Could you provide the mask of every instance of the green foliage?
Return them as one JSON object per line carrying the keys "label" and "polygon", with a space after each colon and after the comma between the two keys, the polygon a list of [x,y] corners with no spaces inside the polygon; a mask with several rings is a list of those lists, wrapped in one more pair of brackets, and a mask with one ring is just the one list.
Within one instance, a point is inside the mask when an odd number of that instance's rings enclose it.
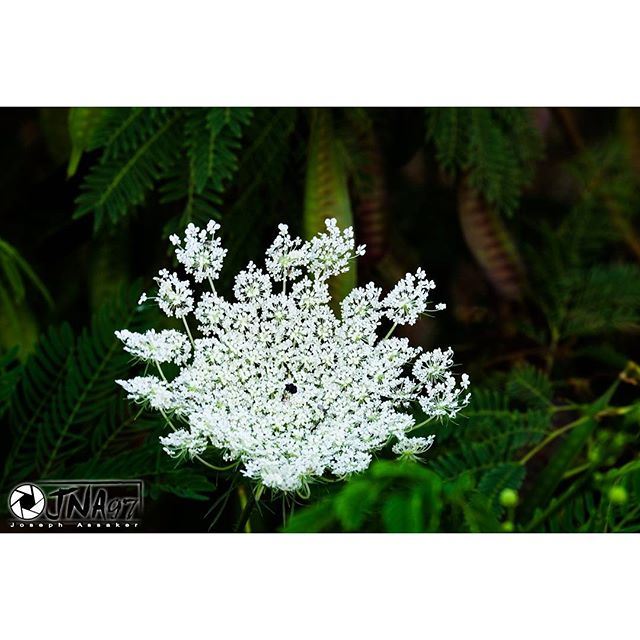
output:
{"label": "green foliage", "polygon": [[297,154],[302,153],[301,145],[295,145],[293,134],[298,114],[297,110],[293,108],[264,109],[257,110],[243,137],[244,145],[239,157],[239,164],[236,181],[237,189],[237,196],[229,208],[227,219],[232,226],[235,232],[230,239],[229,250],[230,259],[242,251],[249,251],[252,256],[261,249],[257,240],[260,231],[272,219],[282,216],[282,196],[287,193],[287,185],[284,181],[288,166],[294,161],[301,161]]}
{"label": "green foliage", "polygon": [[285,527],[285,532],[350,531],[379,531],[413,533],[439,531],[455,525],[456,530],[481,531],[497,531],[498,524],[493,515],[488,501],[475,491],[468,477],[455,481],[445,482],[435,473],[422,465],[411,462],[376,461],[368,471],[352,479],[338,491],[322,498],[315,504],[294,515]]}
{"label": "green foliage", "polygon": [[541,371],[529,364],[517,366],[510,372],[506,387],[507,394],[514,399],[519,400],[528,405],[533,409],[547,409],[551,403],[552,391],[551,380]]}
{"label": "green foliage", "polygon": [[427,108],[426,113],[426,131],[427,141],[434,143],[437,162],[448,174],[467,173],[472,187],[482,194],[489,204],[510,215],[517,207],[522,190],[531,180],[535,163],[541,156],[542,143],[528,110],[516,108]]}
{"label": "green foliage", "polygon": [[[111,108],[98,115],[72,113],[70,129],[76,152],[72,157],[70,170],[74,170],[81,148],[100,151],[99,159],[90,169],[81,186],[81,192],[77,199],[76,218],[92,213],[98,228],[105,220],[113,225],[145,202],[154,187],[161,183],[161,203],[182,202],[183,212],[174,226],[183,226],[188,222],[209,219],[215,214],[224,187],[237,170],[237,154],[243,129],[252,116],[251,108],[203,108],[181,109],[139,108]],[[83,127],[78,124],[81,116],[92,124]]]}
{"label": "green foliage", "polygon": [[[634,177],[623,147],[614,140],[595,149],[583,152],[568,168],[582,187],[579,199],[557,225],[535,223],[541,242],[542,252],[529,245],[526,250],[532,281],[532,298],[545,314],[551,339],[556,343],[567,339],[609,334],[637,329],[640,321],[640,269],[637,264],[620,262],[620,250],[625,243],[635,248],[637,241],[629,222],[640,204],[640,185]],[[612,247],[618,259],[611,260]]]}
{"label": "green foliage", "polygon": [[8,407],[9,402],[21,373],[22,373],[21,366],[17,360],[17,350],[13,349],[0,357],[0,419]]}
{"label": "green foliage", "polygon": [[170,491],[182,496],[204,499],[204,492],[212,490],[213,486],[201,471],[179,465],[161,452],[156,438],[162,425],[157,418],[135,415],[114,380],[129,376],[130,358],[114,335],[116,329],[140,330],[150,325],[149,312],[137,307],[138,287],[124,291],[95,313],[90,327],[76,337],[67,323],[42,336],[34,353],[22,368],[15,370],[7,356],[0,371],[0,387],[12,433],[11,447],[3,469],[2,487],[27,479],[52,479],[66,477],[116,478],[121,477],[146,478],[154,483],[153,492]]}
{"label": "green foliage", "polygon": [[29,338],[24,336],[31,328],[32,322],[26,304],[26,282],[37,290],[48,305],[53,306],[53,301],[46,287],[30,265],[13,246],[0,238],[0,344],[11,347],[19,345],[22,349],[19,355],[24,356],[29,347]]}
{"label": "green foliage", "polygon": [[81,159],[82,155],[92,142],[95,130],[99,124],[104,115],[105,110],[101,108],[81,107],[76,107],[69,110],[68,120],[69,134],[71,145],[71,151],[67,171],[67,177],[74,177]]}

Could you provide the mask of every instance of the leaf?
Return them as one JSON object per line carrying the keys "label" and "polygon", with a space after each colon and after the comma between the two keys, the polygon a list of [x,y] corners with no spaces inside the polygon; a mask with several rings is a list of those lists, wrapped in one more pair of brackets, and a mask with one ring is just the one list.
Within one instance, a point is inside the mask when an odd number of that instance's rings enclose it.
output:
{"label": "leaf", "polygon": [[334,509],[334,502],[329,498],[325,498],[296,512],[290,519],[282,530],[284,533],[309,533],[329,530],[338,521]]}
{"label": "leaf", "polygon": [[425,531],[425,525],[423,515],[423,511],[426,507],[424,503],[422,494],[417,490],[408,495],[404,494],[393,494],[388,497],[383,506],[383,520],[386,531],[393,533],[416,533]]}
{"label": "leaf", "polygon": [[347,531],[354,531],[361,528],[376,501],[383,486],[373,483],[368,482],[363,479],[356,479],[346,484],[344,488],[335,498],[335,512],[341,523],[343,528]]}
{"label": "leaf", "polygon": [[469,178],[465,178],[461,181],[458,191],[458,214],[462,231],[468,247],[490,282],[500,295],[511,300],[517,300],[522,297],[525,283],[524,266],[516,246],[506,227],[494,209],[486,203],[476,190],[471,186]]}
{"label": "leaf", "polygon": [[425,110],[426,126],[426,140],[434,143],[436,159],[444,171],[450,175],[461,173],[468,174],[469,186],[477,192],[486,203],[488,210],[510,214],[516,209],[523,189],[532,177],[535,164],[541,155],[542,141],[528,109],[520,108],[429,108]]}
{"label": "leaf", "polygon": [[554,491],[562,480],[565,474],[586,444],[588,438],[598,425],[596,418],[597,413],[606,407],[618,385],[617,381],[597,400],[589,406],[588,410],[578,421],[565,440],[554,453],[545,469],[536,479],[534,487],[528,495],[519,512],[520,520],[527,522],[534,514],[535,510],[549,501]]}
{"label": "leaf", "polygon": [[53,398],[66,373],[66,368],[74,350],[74,336],[68,324],[63,324],[60,328],[53,327],[41,337],[35,350],[23,367],[20,378],[10,399],[9,414],[9,422],[12,428],[12,438],[4,465],[0,486],[5,488],[8,479],[25,479],[33,472],[35,465],[35,441],[44,416],[49,409]]}
{"label": "leaf", "polygon": [[29,264],[14,247],[4,240],[0,239],[0,263],[3,269],[3,274],[8,281],[10,286],[13,290],[14,298],[19,301],[24,296],[24,287],[22,283],[22,276],[26,277],[31,283],[40,293],[50,307],[53,307],[53,301],[50,294],[45,286]]}
{"label": "leaf", "polygon": [[552,387],[551,382],[548,377],[541,371],[529,364],[525,364],[513,368],[509,375],[506,388],[507,392],[512,398],[520,400],[527,404],[532,409],[546,409],[551,405],[552,393]]}
{"label": "leaf", "polygon": [[104,114],[104,109],[91,107],[77,107],[69,109],[68,122],[69,134],[71,142],[71,153],[69,159],[67,170],[67,177],[73,177],[76,172],[83,153],[89,148],[95,132]]}
{"label": "leaf", "polygon": [[[101,162],[93,166],[81,186],[81,192],[76,201],[77,206],[74,215],[76,219],[93,212],[95,216],[95,224],[98,228],[105,218],[114,223],[131,211],[134,207],[141,204],[164,170],[175,161],[175,150],[178,143],[176,137],[177,131],[175,126],[179,118],[179,112],[169,113],[153,119],[141,132],[142,140],[136,145],[132,142],[122,143],[122,149],[115,153],[108,146]],[[134,146],[133,150],[125,155],[130,146]],[[137,136],[132,136],[133,140],[137,140]]]}
{"label": "leaf", "polygon": [[17,356],[18,350],[15,348],[0,356],[0,418],[5,412],[9,406],[11,398],[22,373],[23,369],[18,360]]}
{"label": "leaf", "polygon": [[517,490],[521,486],[525,476],[525,470],[524,466],[516,463],[505,463],[491,469],[484,473],[478,484],[478,490],[489,499],[494,510],[498,512],[501,511],[498,501],[501,491],[506,488]]}
{"label": "leaf", "polygon": [[492,510],[491,505],[487,497],[477,493],[471,495],[467,501],[463,502],[462,509],[465,521],[470,532],[477,533],[492,533],[500,531],[500,526]]}
{"label": "leaf", "polygon": [[198,470],[191,467],[182,467],[184,468],[169,471],[159,476],[152,486],[153,490],[156,494],[161,491],[171,493],[179,497],[184,498],[205,501],[210,499],[210,494],[217,488],[203,473]]}

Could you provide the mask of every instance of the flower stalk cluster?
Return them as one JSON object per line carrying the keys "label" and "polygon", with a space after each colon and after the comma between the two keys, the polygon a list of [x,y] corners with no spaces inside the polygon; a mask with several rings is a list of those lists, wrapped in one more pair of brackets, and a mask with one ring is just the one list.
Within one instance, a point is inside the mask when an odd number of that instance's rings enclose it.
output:
{"label": "flower stalk cluster", "polygon": [[[166,315],[183,320],[185,331],[116,332],[125,349],[138,359],[152,364],[157,372],[118,382],[134,402],[150,406],[164,415],[174,430],[160,440],[168,455],[199,457],[210,447],[216,448],[227,462],[239,465],[243,474],[268,488],[307,494],[309,483],[322,477],[344,477],[367,469],[375,452],[393,442],[392,450],[401,457],[414,458],[431,448],[435,437],[417,438],[408,436],[417,426],[410,409],[418,405],[428,420],[453,418],[469,402],[469,377],[453,375],[453,353],[451,349],[426,352],[402,338],[379,335],[384,324],[414,324],[421,314],[444,309],[444,305],[432,305],[428,298],[435,285],[420,269],[402,279],[386,296],[373,282],[353,290],[342,302],[338,314],[331,309],[328,278],[348,271],[351,260],[364,253],[364,246],[356,247],[352,228],[340,230],[334,219],[328,219],[325,232],[306,242],[290,236],[286,225],[280,225],[278,235],[266,253],[265,271],[252,262],[235,277],[233,302],[225,299],[214,289],[225,255],[213,221],[203,230],[189,224],[184,238],[170,237],[178,260],[192,281],[163,269],[157,277],[157,293],[140,301],[154,300]],[[161,367],[168,361],[178,366],[178,374],[169,380]],[[208,285],[209,291],[196,290]]]}

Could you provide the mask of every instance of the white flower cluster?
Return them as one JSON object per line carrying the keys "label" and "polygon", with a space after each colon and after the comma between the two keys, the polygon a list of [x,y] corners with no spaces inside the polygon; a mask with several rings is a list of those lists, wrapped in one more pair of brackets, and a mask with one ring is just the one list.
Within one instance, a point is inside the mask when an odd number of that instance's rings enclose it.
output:
{"label": "white flower cluster", "polygon": [[186,272],[194,277],[196,282],[201,282],[205,279],[216,280],[221,270],[224,258],[228,250],[222,248],[220,238],[216,236],[216,232],[220,229],[220,225],[214,221],[210,221],[205,229],[200,229],[191,223],[186,227],[184,242],[175,234],[168,239],[176,248],[175,252],[178,260],[185,268]]}
{"label": "white flower cluster", "polygon": [[[406,435],[417,426],[409,409],[417,403],[428,419],[452,417],[469,402],[467,375],[454,378],[452,350],[424,352],[398,337],[379,338],[378,332],[386,317],[396,324],[412,324],[429,309],[428,294],[435,286],[420,270],[403,278],[385,298],[373,283],[353,290],[342,302],[339,316],[331,309],[327,278],[348,270],[349,262],[364,252],[364,247],[355,247],[352,228],[340,232],[335,220],[326,220],[326,231],[307,242],[290,237],[287,226],[281,224],[275,241],[266,252],[266,273],[252,263],[236,276],[233,303],[221,298],[213,288],[224,257],[213,223],[205,231],[189,226],[184,241],[172,237],[180,261],[197,283],[208,279],[212,290],[195,296],[189,283],[163,269],[156,280],[160,289],[154,299],[167,315],[184,319],[187,335],[174,330],[139,334],[123,331],[116,333],[131,354],[156,366],[159,376],[149,375],[119,382],[135,402],[146,403],[180,426],[160,441],[169,455],[201,455],[209,446],[220,450],[227,461],[241,463],[244,475],[272,488],[287,491],[303,491],[311,480],[330,474],[339,478],[367,469],[375,452],[394,440],[393,452],[404,457],[414,457],[430,449],[434,438],[411,438]],[[168,381],[160,365],[170,361],[179,366],[178,374]],[[201,337],[193,338],[186,318],[193,312]]]}

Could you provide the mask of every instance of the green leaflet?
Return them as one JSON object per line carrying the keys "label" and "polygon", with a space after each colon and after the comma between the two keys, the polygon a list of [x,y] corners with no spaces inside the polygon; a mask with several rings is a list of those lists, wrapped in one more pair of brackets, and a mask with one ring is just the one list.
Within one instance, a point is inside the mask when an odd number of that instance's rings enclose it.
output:
{"label": "green leaflet", "polygon": [[69,135],[71,142],[71,153],[69,159],[67,170],[67,177],[74,177],[83,153],[89,148],[95,132],[104,114],[104,109],[100,108],[86,107],[74,107],[69,110],[68,121]]}
{"label": "green leaflet", "polygon": [[6,279],[15,301],[20,302],[24,296],[25,291],[22,279],[23,276],[35,287],[50,306],[53,307],[53,301],[46,287],[29,264],[14,247],[4,240],[0,239],[0,264],[2,268],[2,275]]}
{"label": "green leaflet", "polygon": [[452,482],[445,482],[436,474],[419,464],[394,461],[377,461],[364,473],[352,479],[327,496],[296,513],[283,530],[287,532],[318,531],[355,531],[428,532],[444,530],[444,519],[455,518],[462,521],[457,526],[474,531],[497,531],[498,525],[486,498],[474,491],[473,483],[468,476]]}
{"label": "green leaflet", "polygon": [[552,390],[551,381],[543,372],[529,364],[514,367],[509,376],[506,389],[509,396],[525,403],[533,409],[538,409],[543,410],[551,406]]}

